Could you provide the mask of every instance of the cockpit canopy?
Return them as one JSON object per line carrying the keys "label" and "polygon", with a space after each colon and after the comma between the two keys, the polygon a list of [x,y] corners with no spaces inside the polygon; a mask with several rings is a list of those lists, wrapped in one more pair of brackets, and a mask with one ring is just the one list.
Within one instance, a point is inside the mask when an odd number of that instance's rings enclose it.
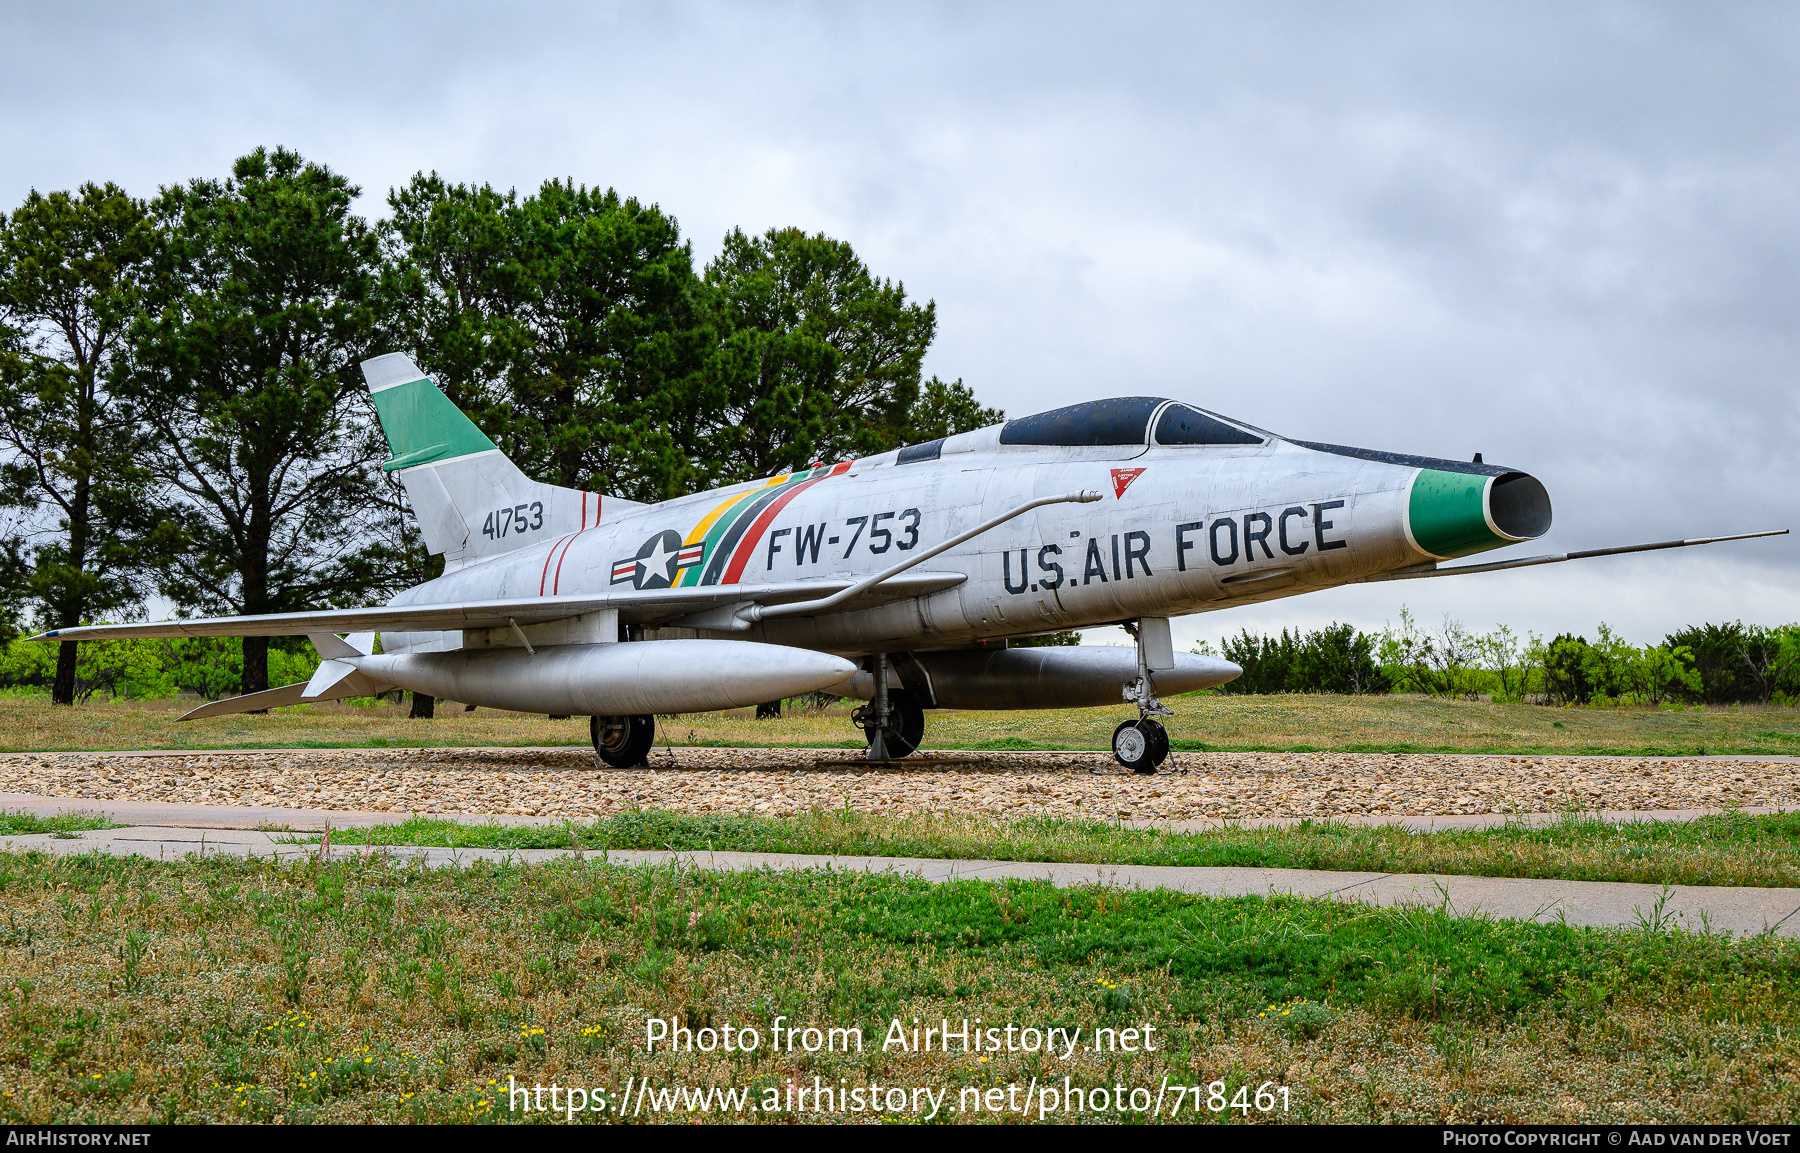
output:
{"label": "cockpit canopy", "polygon": [[1003,445],[1088,447],[1145,445],[1149,440],[1153,416],[1155,443],[1163,445],[1254,445],[1266,443],[1266,437],[1192,406],[1156,397],[1122,397],[1086,402],[1008,421],[1002,428],[998,441]]}

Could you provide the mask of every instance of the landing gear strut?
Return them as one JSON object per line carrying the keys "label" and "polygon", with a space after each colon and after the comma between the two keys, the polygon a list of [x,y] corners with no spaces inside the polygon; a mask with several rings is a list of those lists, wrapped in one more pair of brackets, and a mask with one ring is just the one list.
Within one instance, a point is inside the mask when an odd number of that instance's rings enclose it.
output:
{"label": "landing gear strut", "polygon": [[1169,741],[1165,728],[1153,717],[1174,714],[1155,695],[1152,667],[1174,668],[1168,619],[1164,618],[1142,618],[1134,624],[1129,622],[1123,625],[1136,641],[1137,678],[1124,686],[1122,695],[1126,701],[1137,705],[1140,715],[1139,720],[1120,723],[1113,735],[1114,758],[1135,773],[1154,774],[1169,753]]}
{"label": "landing gear strut", "polygon": [[654,717],[649,715],[590,717],[590,733],[596,753],[603,762],[615,768],[632,768],[645,765],[654,741]]}
{"label": "landing gear strut", "polygon": [[902,759],[915,752],[922,740],[925,726],[922,706],[908,690],[890,688],[890,666],[886,654],[876,654],[873,664],[875,695],[872,702],[853,711],[852,722],[863,729],[869,744],[867,758],[871,761],[886,761]]}

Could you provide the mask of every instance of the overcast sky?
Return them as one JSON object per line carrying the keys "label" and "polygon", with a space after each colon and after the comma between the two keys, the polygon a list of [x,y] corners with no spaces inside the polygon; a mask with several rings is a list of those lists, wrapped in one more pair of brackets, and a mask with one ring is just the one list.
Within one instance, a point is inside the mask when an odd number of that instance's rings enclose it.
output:
{"label": "overcast sky", "polygon": [[[1534,553],[1800,525],[1795,323],[1800,320],[1800,8],[1790,4],[1085,5],[321,4],[295,6],[11,3],[0,26],[0,206],[40,191],[110,178],[145,196],[171,181],[225,174],[232,158],[259,144],[287,144],[363,186],[362,211],[382,215],[386,190],[421,169],[523,191],[554,175],[619,189],[672,212],[704,261],[728,229],[795,225],[851,241],[875,271],[938,303],[941,330],[926,367],[1016,415],[1090,397],[1147,393],[1180,397],[1294,437],[1509,464],[1542,478],[1555,500],[1556,526]],[[1640,642],[1698,620],[1800,621],[1800,537],[1476,577],[1367,586],[1187,619],[1177,639],[1342,619],[1377,628],[1405,603],[1423,620],[1589,633],[1603,619]]]}

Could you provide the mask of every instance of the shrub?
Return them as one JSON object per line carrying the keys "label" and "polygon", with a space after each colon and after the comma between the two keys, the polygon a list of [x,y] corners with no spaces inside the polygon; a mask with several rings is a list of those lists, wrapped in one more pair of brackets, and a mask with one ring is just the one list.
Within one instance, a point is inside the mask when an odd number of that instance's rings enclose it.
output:
{"label": "shrub", "polygon": [[1283,629],[1278,637],[1260,637],[1242,630],[1238,637],[1221,639],[1222,654],[1245,670],[1243,675],[1221,687],[1218,692],[1260,694],[1285,692],[1378,693],[1390,691],[1392,683],[1374,659],[1374,639],[1346,624],[1336,624],[1308,633]]}

